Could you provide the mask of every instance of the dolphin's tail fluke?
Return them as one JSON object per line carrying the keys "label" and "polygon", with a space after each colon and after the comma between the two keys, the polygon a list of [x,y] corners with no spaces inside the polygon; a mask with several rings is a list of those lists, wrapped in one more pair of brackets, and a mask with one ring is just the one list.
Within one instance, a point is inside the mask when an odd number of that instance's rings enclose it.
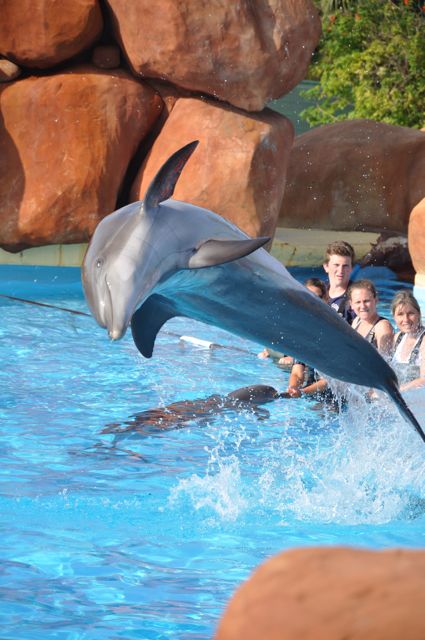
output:
{"label": "dolphin's tail fluke", "polygon": [[425,443],[425,434],[421,426],[411,410],[402,396],[398,387],[395,381],[391,381],[391,383],[387,386],[386,391],[395,402],[401,414],[416,430],[420,436]]}

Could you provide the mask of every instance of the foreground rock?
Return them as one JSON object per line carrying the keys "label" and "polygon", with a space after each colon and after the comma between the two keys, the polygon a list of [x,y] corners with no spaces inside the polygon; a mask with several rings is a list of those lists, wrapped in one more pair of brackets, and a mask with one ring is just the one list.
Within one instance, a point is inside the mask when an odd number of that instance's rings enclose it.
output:
{"label": "foreground rock", "polygon": [[415,204],[425,196],[425,135],[422,131],[365,120],[353,120],[316,128],[296,138],[291,155],[288,169],[287,182],[280,215],[280,225],[289,227],[360,231],[393,231],[406,234],[410,212]]}
{"label": "foreground rock", "polygon": [[89,239],[100,219],[115,209],[118,193],[130,160],[141,141],[151,128],[162,110],[162,100],[152,89],[122,71],[103,72],[91,67],[79,67],[70,72],[38,78],[34,77],[0,86],[0,145],[2,152],[0,156],[0,246],[11,251],[18,251],[26,247],[47,244],[84,242]]}
{"label": "foreground rock", "polygon": [[1,5],[0,36],[0,54],[25,67],[44,69],[57,64],[74,56],[88,47],[100,36],[103,26],[103,19],[98,0],[86,0],[54,2],[50,0],[2,0]]}
{"label": "foreground rock", "polygon": [[269,100],[285,95],[304,78],[321,32],[320,20],[312,0],[275,0],[265,3],[236,0],[231,2],[201,3],[194,0],[184,3],[177,3],[173,0],[134,0],[130,3],[125,0],[107,0],[115,21],[115,37],[119,40],[135,72],[145,77],[162,79],[187,89],[208,94],[250,111],[261,110]]}
{"label": "foreground rock", "polygon": [[174,106],[133,186],[131,200],[141,200],[152,179],[162,164],[174,151],[195,139],[201,142],[185,167],[177,184],[173,197],[211,210],[230,220],[251,236],[273,235],[282,198],[285,179],[286,167],[293,138],[293,128],[289,120],[269,110],[256,115],[244,113],[229,107],[195,99],[179,98]]}
{"label": "foreground rock", "polygon": [[217,631],[216,640],[301,640],[422,640],[425,636],[425,617],[423,613],[423,601],[425,597],[425,552],[406,550],[370,551],[357,549],[324,547],[300,549],[284,552],[265,563],[240,587],[231,600]]}

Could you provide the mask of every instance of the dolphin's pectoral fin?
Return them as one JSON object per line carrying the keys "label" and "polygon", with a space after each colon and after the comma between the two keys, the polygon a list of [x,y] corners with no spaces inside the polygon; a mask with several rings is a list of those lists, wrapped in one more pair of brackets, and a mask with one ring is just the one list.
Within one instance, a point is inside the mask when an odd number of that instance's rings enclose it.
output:
{"label": "dolphin's pectoral fin", "polygon": [[170,198],[173,194],[175,186],[183,168],[197,146],[199,141],[193,141],[175,152],[164,164],[158,172],[147,190],[144,200],[144,207],[145,211],[156,207],[162,202]]}
{"label": "dolphin's pectoral fin", "polygon": [[138,350],[144,357],[149,358],[152,356],[155,340],[158,333],[161,328],[168,320],[177,315],[171,302],[166,298],[157,294],[152,294],[133,315],[131,321],[131,329],[134,342]]}
{"label": "dolphin's pectoral fin", "polygon": [[222,264],[236,260],[246,256],[252,253],[270,241],[271,237],[260,237],[258,238],[251,238],[243,240],[224,240],[212,239],[205,242],[199,247],[189,260],[188,265],[191,269],[208,267]]}

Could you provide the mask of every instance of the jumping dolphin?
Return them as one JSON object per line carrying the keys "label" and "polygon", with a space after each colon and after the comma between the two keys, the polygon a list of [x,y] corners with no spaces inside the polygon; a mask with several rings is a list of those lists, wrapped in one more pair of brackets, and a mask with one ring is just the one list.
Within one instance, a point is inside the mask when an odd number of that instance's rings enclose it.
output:
{"label": "jumping dolphin", "polygon": [[282,264],[261,248],[270,238],[251,238],[234,225],[207,209],[171,199],[178,176],[199,142],[194,141],[172,155],[161,168],[150,185],[143,201],[131,203],[107,216],[99,223],[88,247],[82,266],[82,279],[87,302],[97,322],[107,329],[112,340],[121,339],[130,323],[134,341],[139,351],[147,358],[151,357],[156,336],[165,322],[176,316],[184,316],[219,327],[242,337],[293,356],[314,367],[325,375],[350,383],[383,390],[394,400],[400,412],[415,428],[425,443],[425,434],[400,394],[395,373],[373,346],[356,332],[330,307],[293,278]]}

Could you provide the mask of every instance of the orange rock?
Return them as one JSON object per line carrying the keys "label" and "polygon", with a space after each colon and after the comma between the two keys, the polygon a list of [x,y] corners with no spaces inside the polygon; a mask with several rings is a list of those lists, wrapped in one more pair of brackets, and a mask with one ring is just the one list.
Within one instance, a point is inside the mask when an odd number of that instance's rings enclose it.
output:
{"label": "orange rock", "polygon": [[302,228],[317,228],[339,230],[365,230],[376,231],[387,230],[406,233],[411,208],[425,195],[425,135],[422,131],[366,120],[352,120],[316,128],[296,138],[291,153],[284,196],[279,221],[282,226]]}
{"label": "orange rock", "polygon": [[234,594],[219,625],[215,640],[333,640],[423,640],[425,636],[425,617],[423,613],[423,603],[425,596],[425,552],[406,550],[371,551],[349,548],[324,547],[298,549],[285,552],[264,563]]}
{"label": "orange rock", "polygon": [[180,2],[173,0],[131,0],[107,0],[115,21],[115,32],[135,72],[145,77],[163,79],[184,88],[211,95],[244,109],[252,111],[261,110],[267,102],[288,92],[303,79],[320,36],[321,24],[312,0],[271,0],[266,3],[238,0],[230,2],[199,2],[195,0]]}
{"label": "orange rock", "polygon": [[176,103],[171,113],[135,181],[131,194],[133,201],[142,199],[149,184],[161,165],[172,153],[185,144],[195,139],[200,140],[200,144],[185,167],[175,189],[174,197],[211,210],[233,222],[247,233],[253,236],[274,234],[279,209],[283,191],[286,167],[293,136],[293,129],[289,120],[270,110],[266,110],[258,114],[250,114],[225,106],[197,99],[181,98]]}
{"label": "orange rock", "polygon": [[0,54],[24,66],[32,68],[47,68],[68,59],[82,51],[89,46],[100,36],[103,26],[103,20],[98,0],[62,0],[56,3],[49,0],[2,0],[1,7],[0,34]]}
{"label": "orange rock", "polygon": [[100,218],[114,210],[127,166],[140,142],[149,131],[162,110],[162,100],[153,90],[123,71],[105,72],[86,66],[53,76],[33,77],[0,87],[0,229],[0,245],[10,250],[19,250],[25,247],[56,243],[87,242]]}
{"label": "orange rock", "polygon": [[425,275],[425,198],[423,198],[413,209],[410,215],[408,229],[408,240],[409,250],[416,273],[423,275]]}

